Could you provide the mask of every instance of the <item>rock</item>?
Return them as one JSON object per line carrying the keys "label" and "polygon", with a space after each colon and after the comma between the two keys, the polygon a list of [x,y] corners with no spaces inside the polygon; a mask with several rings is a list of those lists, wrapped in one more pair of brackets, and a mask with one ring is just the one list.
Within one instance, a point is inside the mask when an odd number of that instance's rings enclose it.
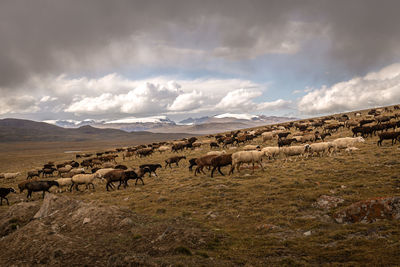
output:
{"label": "rock", "polygon": [[313,233],[310,231],[306,231],[308,232],[304,232],[303,235],[305,236],[309,236]]}
{"label": "rock", "polygon": [[85,219],[84,217],[83,224],[86,224],[90,222],[91,220],[91,219],[86,217]]}
{"label": "rock", "polygon": [[130,218],[126,218],[124,219],[120,222],[120,226],[122,227],[127,226],[132,226],[133,224],[133,220]]}
{"label": "rock", "polygon": [[165,214],[166,213],[166,209],[162,208],[158,209],[156,211],[157,214]]}
{"label": "rock", "polygon": [[157,199],[158,204],[159,203],[167,201],[168,199],[164,197],[161,197]]}
{"label": "rock", "polygon": [[354,223],[358,222],[369,223],[382,219],[395,220],[400,220],[400,197],[386,197],[370,199],[354,203],[342,210],[334,214],[333,217],[337,223]]}
{"label": "rock", "polygon": [[257,225],[256,230],[260,231],[261,230],[272,230],[277,228],[277,226],[270,224],[263,224],[258,226]]}
{"label": "rock", "polygon": [[35,219],[39,219],[50,215],[50,209],[51,203],[55,201],[57,198],[57,196],[53,194],[50,193],[46,194],[42,205],[39,210],[34,216],[33,218]]}
{"label": "rock", "polygon": [[335,208],[340,204],[344,202],[344,199],[336,197],[325,195],[321,195],[316,202],[311,205],[314,207],[315,207],[323,209],[328,209]]}

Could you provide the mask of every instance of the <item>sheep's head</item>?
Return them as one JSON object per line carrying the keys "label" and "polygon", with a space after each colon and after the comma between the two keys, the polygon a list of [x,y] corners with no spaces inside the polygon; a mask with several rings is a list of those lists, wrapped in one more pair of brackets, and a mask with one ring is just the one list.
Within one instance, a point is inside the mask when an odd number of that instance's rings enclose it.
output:
{"label": "sheep's head", "polygon": [[357,136],[357,141],[363,143],[365,142],[365,139],[363,137],[359,136],[358,138]]}
{"label": "sheep's head", "polygon": [[10,189],[9,187],[10,192],[12,193],[16,193],[16,190],[15,189],[11,187]]}

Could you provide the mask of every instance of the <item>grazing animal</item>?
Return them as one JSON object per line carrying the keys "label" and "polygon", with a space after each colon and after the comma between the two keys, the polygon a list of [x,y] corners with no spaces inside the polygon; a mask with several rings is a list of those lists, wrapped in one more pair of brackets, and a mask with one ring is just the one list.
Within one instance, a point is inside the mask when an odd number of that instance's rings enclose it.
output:
{"label": "grazing animal", "polygon": [[206,156],[207,155],[213,155],[217,156],[221,155],[226,154],[226,151],[224,150],[220,151],[213,151],[207,152]]}
{"label": "grazing animal", "polygon": [[290,144],[297,141],[297,140],[293,138],[289,139],[282,139],[284,140],[280,139],[278,141],[278,147],[288,146],[292,145]]}
{"label": "grazing animal", "polygon": [[26,180],[27,179],[30,179],[36,176],[39,177],[42,172],[42,170],[30,170],[32,171],[28,171],[27,176]]}
{"label": "grazing animal", "polygon": [[214,171],[217,169],[220,174],[224,176],[224,175],[221,170],[221,167],[232,165],[232,154],[225,154],[223,155],[217,156],[211,159],[211,165],[213,168],[211,172],[211,177],[213,177]]}
{"label": "grazing animal", "polygon": [[286,157],[286,161],[287,161],[289,156],[296,156],[300,157],[304,155],[305,155],[306,151],[307,152],[310,145],[309,144],[298,146],[294,146],[286,147],[282,148],[280,152]]}
{"label": "grazing animal", "polygon": [[32,197],[32,192],[38,192],[42,191],[43,192],[42,196],[44,199],[45,192],[46,192],[50,193],[49,189],[53,186],[55,186],[59,187],[59,185],[57,181],[31,181],[25,184],[25,188],[28,190],[27,199],[28,199]]}
{"label": "grazing animal", "polygon": [[70,189],[70,193],[72,190],[73,186],[75,186],[76,191],[79,191],[79,185],[85,184],[87,190],[89,187],[89,185],[92,185],[93,189],[95,188],[93,182],[95,178],[99,177],[99,176],[96,171],[96,173],[92,174],[80,174],[74,175],[71,179],[72,183]]}
{"label": "grazing animal", "polygon": [[15,172],[17,173],[3,173],[2,172],[1,177],[7,179],[11,179],[15,178],[22,173],[18,172]]}
{"label": "grazing animal", "polygon": [[16,192],[14,188],[5,188],[1,187],[0,190],[0,205],[2,205],[3,198],[4,199],[6,200],[8,205],[9,205],[9,200],[5,197],[10,193],[16,193]]}
{"label": "grazing animal", "polygon": [[268,158],[271,159],[276,157],[279,156],[280,150],[280,148],[278,147],[266,147],[261,150],[262,151],[263,151]]}
{"label": "grazing animal", "polygon": [[162,165],[160,164],[143,164],[139,166],[141,170],[142,169],[147,168],[151,171],[149,173],[149,177],[151,177],[151,173],[154,173],[157,177],[156,171],[158,168],[162,168]]}
{"label": "grazing animal", "polygon": [[344,149],[354,145],[354,144],[359,142],[361,143],[365,142],[365,140],[364,138],[359,136],[354,138],[350,137],[338,138],[332,141],[331,142],[333,149],[331,152],[331,153],[335,152],[340,149]]}
{"label": "grazing animal", "polygon": [[382,141],[385,140],[391,140],[392,142],[392,146],[395,142],[396,144],[396,140],[399,140],[400,134],[400,132],[383,132],[378,135],[379,137],[379,139],[377,143],[378,146],[382,146]]}
{"label": "grazing animal", "polygon": [[60,192],[62,192],[63,187],[67,187],[71,185],[72,185],[72,178],[60,178],[55,180],[57,183],[58,181]]}
{"label": "grazing animal", "polygon": [[233,174],[235,166],[240,174],[240,165],[243,163],[252,163],[253,167],[252,169],[252,173],[254,173],[254,164],[257,163],[259,164],[262,170],[264,170],[264,166],[262,164],[262,157],[266,156],[265,155],[265,152],[261,151],[239,151],[241,152],[236,152],[232,154],[232,166],[230,171],[229,174]]}
{"label": "grazing animal", "polygon": [[327,136],[331,136],[331,133],[324,133],[320,134],[319,138],[323,141],[324,141]]}
{"label": "grazing animal", "polygon": [[175,163],[178,168],[179,166],[179,164],[178,164],[180,160],[185,159],[187,158],[184,156],[174,156],[176,157],[167,158],[169,159],[165,160],[166,164],[165,167],[166,169],[168,165],[171,169],[172,168],[171,165],[173,163]]}
{"label": "grazing animal", "polygon": [[213,147],[218,148],[219,148],[219,145],[215,142],[211,142],[210,145],[210,149],[215,148]]}
{"label": "grazing animal", "polygon": [[197,172],[198,173],[203,172],[204,175],[205,173],[202,169],[207,166],[211,166],[211,159],[217,156],[215,155],[206,155],[201,157],[200,157],[195,160],[195,162],[197,166],[194,173],[196,177]]}

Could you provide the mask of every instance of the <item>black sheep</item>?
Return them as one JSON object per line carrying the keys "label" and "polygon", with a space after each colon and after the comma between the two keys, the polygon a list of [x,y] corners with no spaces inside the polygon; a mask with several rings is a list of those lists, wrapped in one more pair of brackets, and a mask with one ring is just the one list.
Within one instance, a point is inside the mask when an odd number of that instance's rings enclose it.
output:
{"label": "black sheep", "polygon": [[10,192],[15,193],[16,193],[15,189],[11,188],[0,188],[0,205],[2,205],[2,200],[4,199],[6,200],[8,205],[9,205],[9,202],[7,198],[6,197]]}
{"label": "black sheep", "polygon": [[148,168],[150,170],[149,175],[150,178],[151,176],[152,171],[157,177],[156,171],[158,168],[162,168],[161,164],[143,164],[139,166],[141,169]]}
{"label": "black sheep", "polygon": [[232,165],[232,154],[226,154],[218,156],[217,156],[211,159],[211,165],[213,168],[211,172],[211,177],[213,177],[214,171],[217,169],[220,174],[224,176],[224,175],[221,170],[221,167],[229,165]]}
{"label": "black sheep", "polygon": [[49,190],[52,186],[56,186],[59,187],[59,186],[58,182],[54,181],[33,181],[26,184],[25,187],[28,190],[27,199],[31,198],[32,194],[32,192],[37,192],[42,191],[43,193],[43,199],[46,191],[50,193]]}

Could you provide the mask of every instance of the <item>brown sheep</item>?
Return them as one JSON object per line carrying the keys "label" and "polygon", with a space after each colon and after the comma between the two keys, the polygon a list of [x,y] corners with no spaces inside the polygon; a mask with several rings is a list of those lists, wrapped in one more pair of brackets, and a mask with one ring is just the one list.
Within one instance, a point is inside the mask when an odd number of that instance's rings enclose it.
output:
{"label": "brown sheep", "polygon": [[213,168],[211,172],[211,177],[213,177],[214,171],[217,169],[219,173],[223,176],[225,176],[224,175],[221,170],[221,167],[231,165],[232,163],[232,154],[222,154],[224,155],[217,156],[211,159],[211,165]]}
{"label": "brown sheep", "polygon": [[207,155],[196,159],[195,161],[197,165],[196,169],[195,170],[195,177],[197,173],[203,172],[204,175],[206,173],[203,170],[204,167],[207,166],[211,166],[211,159],[212,159],[217,156],[215,155]]}
{"label": "brown sheep", "polygon": [[176,157],[167,158],[169,159],[165,160],[166,164],[165,167],[166,169],[168,165],[171,169],[172,168],[171,165],[173,163],[175,163],[178,168],[179,166],[178,164],[180,160],[185,159],[187,158],[184,156],[174,156]]}

